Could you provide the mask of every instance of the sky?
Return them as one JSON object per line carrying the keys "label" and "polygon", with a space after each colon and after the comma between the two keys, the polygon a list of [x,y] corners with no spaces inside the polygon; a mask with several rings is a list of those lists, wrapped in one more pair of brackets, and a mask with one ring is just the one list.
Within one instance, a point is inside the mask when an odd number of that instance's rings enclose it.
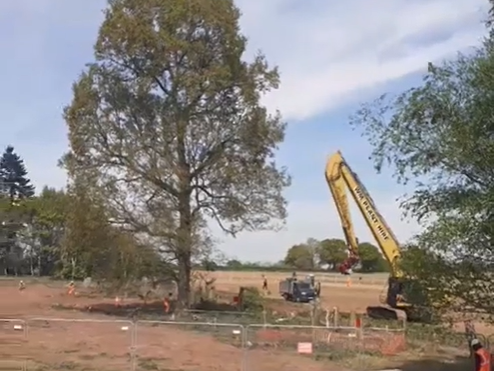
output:
{"label": "sky", "polygon": [[[241,30],[250,39],[245,57],[249,59],[260,49],[271,63],[280,67],[281,87],[262,99],[269,111],[280,110],[288,124],[287,137],[278,154],[279,163],[288,167],[293,178],[293,185],[285,192],[289,203],[289,215],[285,229],[278,232],[242,233],[234,239],[223,236],[212,226],[219,240],[219,248],[228,256],[250,261],[274,262],[282,259],[290,246],[312,238],[343,238],[339,221],[324,178],[324,165],[329,154],[341,149],[350,166],[357,172],[400,241],[404,242],[420,231],[420,225],[403,217],[396,199],[407,190],[395,183],[390,168],[378,176],[368,158],[372,149],[361,135],[349,127],[348,118],[362,102],[369,101],[385,92],[399,92],[419,83],[428,63],[453,58],[458,51],[466,51],[480,44],[485,32],[482,22],[487,14],[487,0],[399,0],[349,0],[340,2],[317,0],[236,0],[242,12]],[[11,144],[24,159],[32,181],[39,189],[44,185],[63,187],[66,181],[65,173],[57,167],[57,161],[68,148],[67,133],[62,117],[62,108],[71,101],[71,85],[92,58],[92,50],[106,1],[18,0],[0,2],[0,69],[1,73],[0,106],[2,113],[0,146]],[[353,216],[359,240],[372,242],[371,235],[354,207]]]}

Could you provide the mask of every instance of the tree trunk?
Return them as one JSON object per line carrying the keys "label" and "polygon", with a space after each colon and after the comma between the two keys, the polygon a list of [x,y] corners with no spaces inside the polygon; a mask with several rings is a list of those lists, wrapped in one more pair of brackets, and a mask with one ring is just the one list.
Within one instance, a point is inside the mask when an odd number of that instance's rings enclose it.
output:
{"label": "tree trunk", "polygon": [[191,244],[192,224],[192,220],[190,204],[190,195],[185,192],[179,200],[180,224],[177,233],[177,249],[176,253],[178,268],[178,305],[179,309],[185,309],[189,307],[190,295],[191,265],[191,254],[192,248]]}
{"label": "tree trunk", "polygon": [[190,293],[190,277],[191,275],[190,252],[185,252],[180,254],[177,261],[178,265],[178,305],[181,309],[185,309],[189,307]]}

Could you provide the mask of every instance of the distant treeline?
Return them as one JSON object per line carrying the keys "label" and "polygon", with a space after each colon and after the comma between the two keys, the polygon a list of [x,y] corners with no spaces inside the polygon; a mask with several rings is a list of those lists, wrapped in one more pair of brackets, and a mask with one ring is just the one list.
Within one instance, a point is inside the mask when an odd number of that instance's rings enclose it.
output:
{"label": "distant treeline", "polygon": [[[302,271],[309,272],[320,273],[337,272],[336,267],[328,265],[324,266],[317,266],[309,268],[305,267],[296,267],[288,265],[283,262],[280,262],[269,264],[258,262],[243,262],[234,259],[222,264],[219,264],[215,262],[205,261],[201,264],[195,267],[197,269],[202,269],[210,271],[229,271],[262,272],[290,272],[304,270]],[[362,271],[360,269],[360,273],[372,273],[376,272]]]}

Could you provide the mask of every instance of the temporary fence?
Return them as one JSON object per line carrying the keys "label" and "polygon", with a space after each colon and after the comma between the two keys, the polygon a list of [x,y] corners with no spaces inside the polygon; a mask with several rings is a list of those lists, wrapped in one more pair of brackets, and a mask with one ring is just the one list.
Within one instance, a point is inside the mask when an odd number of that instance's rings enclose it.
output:
{"label": "temporary fence", "polygon": [[[19,319],[0,319],[0,369],[19,370],[64,369],[82,369],[108,371],[140,371],[156,369],[201,369],[256,371],[312,369],[310,364],[314,359],[336,361],[364,355],[382,357],[396,354],[406,349],[412,350],[423,347],[430,352],[434,346],[438,352],[454,352],[469,353],[464,334],[454,334],[443,329],[420,331],[420,327],[396,328],[361,326],[320,326],[277,324],[246,324],[218,322],[218,317],[189,313],[195,316],[193,320],[140,321],[39,318],[25,320]],[[494,343],[494,338],[479,335],[479,339],[487,346]]]}
{"label": "temporary fence", "polygon": [[255,363],[260,361],[261,357],[248,354],[261,350],[273,356],[279,356],[291,353],[292,357],[298,354],[303,354],[322,359],[333,360],[359,354],[388,355],[395,354],[405,349],[404,331],[380,329],[369,329],[354,327],[334,327],[287,325],[248,325],[246,329],[246,362],[248,370],[262,370],[261,365]]}

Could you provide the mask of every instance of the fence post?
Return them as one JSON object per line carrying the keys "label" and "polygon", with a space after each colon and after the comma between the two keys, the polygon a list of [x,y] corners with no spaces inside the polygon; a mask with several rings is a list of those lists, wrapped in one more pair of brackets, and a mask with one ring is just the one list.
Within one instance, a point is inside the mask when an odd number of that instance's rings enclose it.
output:
{"label": "fence post", "polygon": [[338,307],[333,307],[334,315],[334,327],[339,327],[339,312]]}

